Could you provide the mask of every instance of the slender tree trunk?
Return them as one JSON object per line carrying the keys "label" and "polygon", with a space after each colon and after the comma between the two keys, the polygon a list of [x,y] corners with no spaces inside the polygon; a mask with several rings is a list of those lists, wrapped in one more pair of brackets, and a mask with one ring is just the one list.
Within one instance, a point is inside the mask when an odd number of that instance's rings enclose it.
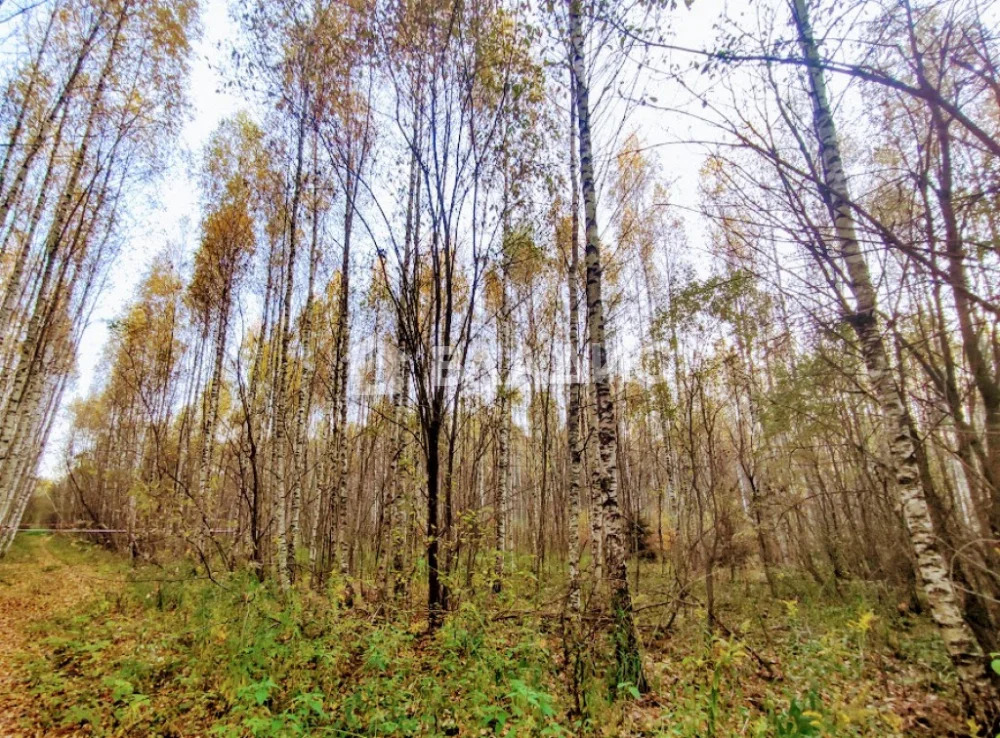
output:
{"label": "slender tree trunk", "polygon": [[[345,190],[344,237],[343,243],[337,335],[339,410],[337,441],[337,492],[339,524],[339,571],[345,577],[349,571],[349,542],[347,534],[347,484],[348,478],[347,421],[350,332],[349,300],[350,294],[350,255],[357,180],[353,171],[353,157],[348,156]],[[349,601],[351,593],[347,592]]]}
{"label": "slender tree trunk", "polygon": [[580,0],[569,0],[572,64],[575,87],[577,121],[579,129],[581,185],[585,208],[586,238],[585,260],[587,277],[586,284],[591,361],[593,366],[594,392],[597,407],[602,503],[605,525],[605,571],[611,594],[611,607],[614,619],[614,638],[619,681],[634,684],[641,692],[647,688],[633,615],[631,595],[627,578],[625,523],[619,507],[617,469],[617,442],[613,400],[611,396],[602,293],[602,274],[591,137],[589,91],[587,80]]}
{"label": "slender tree trunk", "polygon": [[428,621],[429,629],[434,630],[441,624],[443,617],[443,596],[439,568],[440,533],[438,519],[440,448],[440,423],[432,419],[426,430],[426,464],[428,505],[426,535],[427,539],[428,593]]}
{"label": "slender tree trunk", "polygon": [[[286,499],[289,467],[287,452],[287,410],[288,360],[290,337],[290,317],[294,283],[294,275],[298,241],[298,213],[301,200],[306,114],[304,109],[299,115],[299,124],[297,134],[297,148],[288,231],[288,256],[286,264],[284,293],[280,308],[280,318],[278,326],[278,346],[274,398],[275,429],[273,441],[276,458],[275,468],[276,476],[275,493],[272,502],[275,515],[275,538],[274,555],[279,584],[282,591],[287,591],[289,587]],[[308,95],[302,105],[307,106]]]}
{"label": "slender tree trunk", "polygon": [[[10,453],[16,430],[20,422],[26,388],[33,373],[38,371],[40,342],[56,305],[63,282],[59,278],[50,293],[49,287],[61,245],[64,245],[66,233],[73,218],[72,206],[91,142],[91,136],[98,114],[106,85],[117,57],[120,37],[127,13],[123,7],[112,34],[109,51],[98,78],[81,141],[71,160],[68,175],[47,233],[43,248],[44,266],[13,381],[13,385],[0,419],[0,468],[11,462]],[[6,213],[0,215],[1,224]],[[81,236],[79,228],[75,238]]]}
{"label": "slender tree trunk", "polygon": [[793,10],[801,48],[807,60],[815,130],[818,141],[824,181],[824,198],[827,202],[855,304],[855,312],[847,317],[857,334],[869,379],[880,406],[890,461],[904,518],[930,609],[957,673],[969,712],[989,725],[999,710],[997,696],[987,674],[984,656],[971,630],[965,622],[944,558],[939,551],[924,491],[921,486],[914,444],[906,422],[904,408],[888,365],[888,358],[876,311],[876,296],[866,260],[859,246],[836,130],[829,102],[818,48],[813,36],[805,0],[793,0]]}
{"label": "slender tree trunk", "polygon": [[[66,118],[65,113],[61,118],[55,133],[55,137],[39,189],[39,195],[30,218],[29,225],[22,239],[22,244],[16,255],[10,272],[7,276],[0,309],[0,326],[11,326],[14,318],[14,310],[19,294],[22,289],[22,280],[31,252],[31,248],[37,229],[46,210],[51,180],[53,179],[57,155],[60,151]],[[8,369],[8,355],[3,349],[7,337],[16,335],[16,330],[1,330],[0,335],[0,367]],[[15,229],[11,228],[5,238],[14,233]],[[0,381],[0,392],[4,389],[4,383]]]}
{"label": "slender tree trunk", "polygon": [[[395,392],[393,399],[394,440],[390,465],[389,538],[390,551],[389,564],[393,597],[399,602],[406,595],[407,583],[404,571],[404,561],[406,557],[407,525],[405,484],[400,477],[400,463],[406,450],[405,432],[406,408],[409,392],[409,374],[407,360],[403,353],[405,339],[401,314],[397,312],[395,356],[397,374]],[[417,239],[420,183],[416,151],[412,150],[411,155],[404,237],[404,250],[401,272],[406,275],[413,259]],[[416,142],[419,132],[415,122],[414,138]]]}
{"label": "slender tree trunk", "polygon": [[[37,52],[33,59],[27,85],[23,93],[21,103],[18,107],[14,122],[9,134],[6,148],[0,168],[0,192],[3,192],[9,167],[20,144],[20,136],[23,130],[25,118],[28,111],[38,83],[41,64],[46,52],[55,20],[60,13],[54,9],[50,14]],[[52,147],[53,151],[58,149],[58,140]],[[4,250],[0,249],[0,257],[4,254]],[[0,218],[0,227],[4,223]]]}
{"label": "slender tree trunk", "polygon": [[[567,273],[567,287],[569,302],[569,391],[567,410],[567,427],[569,462],[569,591],[568,600],[572,613],[579,613],[581,605],[579,573],[579,527],[582,456],[580,433],[581,421],[581,387],[579,371],[579,197],[576,117],[571,107],[570,121],[571,207],[569,243],[570,251]],[[570,74],[571,94],[575,95],[574,75]]]}
{"label": "slender tree trunk", "polygon": [[509,385],[510,373],[510,323],[511,319],[507,284],[507,256],[503,255],[504,264],[501,276],[501,304],[497,315],[498,325],[498,337],[500,358],[498,394],[497,401],[499,412],[497,478],[494,503],[496,550],[495,572],[492,591],[499,593],[502,589],[506,555],[509,544],[507,526],[509,511],[511,476],[511,463],[510,436],[511,424],[510,389]]}
{"label": "slender tree trunk", "polygon": [[318,183],[318,173],[316,143],[314,139],[313,146],[313,196],[312,231],[310,243],[306,301],[303,310],[300,339],[302,347],[301,374],[297,398],[293,452],[295,468],[289,511],[288,563],[291,580],[296,576],[295,554],[300,542],[300,526],[303,489],[306,483],[308,468],[308,415],[312,396],[313,364],[312,325],[315,278],[318,259],[318,234],[319,204],[317,191]]}
{"label": "slender tree trunk", "polygon": [[199,480],[197,494],[197,504],[201,507],[202,527],[202,534],[199,538],[200,543],[209,534],[212,517],[212,504],[210,500],[210,489],[214,441],[219,411],[219,405],[228,326],[229,302],[228,295],[223,295],[215,334],[213,364],[208,393],[207,403],[204,407],[201,434],[199,461]]}
{"label": "slender tree trunk", "polygon": [[407,375],[405,362],[397,358],[396,371],[392,401],[392,419],[390,455],[387,473],[387,485],[389,489],[385,502],[383,513],[387,530],[385,538],[388,550],[384,554],[381,560],[378,580],[380,588],[380,598],[384,601],[388,600],[391,593],[394,598],[399,598],[401,594],[403,519],[402,491],[403,485],[399,477],[400,460],[404,449],[405,400],[407,392]]}
{"label": "slender tree trunk", "polygon": [[[73,66],[62,88],[58,97],[41,122],[35,134],[27,145],[24,156],[12,182],[0,202],[0,229],[5,224],[9,213],[17,202],[31,169],[32,163],[47,139],[52,125],[62,110],[69,102],[76,89],[77,82],[90,55],[101,30],[105,11],[102,11],[88,31],[88,35],[83,40]],[[127,2],[120,8],[115,28],[112,35],[112,50],[108,61],[114,57],[121,29],[126,19],[131,3]],[[98,82],[97,99],[101,97],[104,77]]]}

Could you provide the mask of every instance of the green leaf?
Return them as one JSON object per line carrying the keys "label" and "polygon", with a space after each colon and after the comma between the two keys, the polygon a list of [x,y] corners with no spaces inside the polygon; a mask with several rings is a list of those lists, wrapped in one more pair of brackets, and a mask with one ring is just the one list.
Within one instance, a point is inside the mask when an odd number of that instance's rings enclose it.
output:
{"label": "green leaf", "polygon": [[253,683],[243,690],[244,694],[249,694],[258,706],[262,705],[269,699],[271,691],[278,686],[270,677],[266,679]]}
{"label": "green leaf", "polygon": [[641,694],[636,685],[635,685],[630,682],[622,682],[617,685],[619,693],[623,692],[635,699],[641,699]]}

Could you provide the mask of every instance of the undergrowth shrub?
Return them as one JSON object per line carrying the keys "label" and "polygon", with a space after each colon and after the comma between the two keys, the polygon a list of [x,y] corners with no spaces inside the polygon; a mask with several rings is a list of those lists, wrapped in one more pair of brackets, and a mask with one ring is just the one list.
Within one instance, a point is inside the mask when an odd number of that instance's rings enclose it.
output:
{"label": "undergrowth shrub", "polygon": [[[594,611],[578,624],[536,612],[552,599],[526,561],[517,560],[503,593],[493,597],[476,579],[452,590],[455,607],[439,630],[428,635],[425,622],[405,610],[378,614],[341,608],[336,594],[344,583],[334,580],[323,595],[300,589],[283,598],[248,571],[209,581],[190,566],[128,570],[101,559],[102,580],[112,583],[81,612],[38,624],[36,653],[25,666],[44,732],[82,727],[94,736],[214,736],[272,738],[289,736],[616,735],[709,738],[743,735],[767,738],[909,735],[899,714],[923,709],[927,694],[954,695],[954,682],[933,627],[922,619],[886,611],[861,587],[845,587],[836,600],[785,574],[783,601],[764,598],[753,582],[721,589],[716,614],[730,626],[710,633],[696,599],[662,630],[663,610],[642,607],[652,595],[636,597],[651,692],[640,698],[631,685],[613,683],[613,655],[607,629]],[[67,548],[66,559],[90,562],[88,549]]]}

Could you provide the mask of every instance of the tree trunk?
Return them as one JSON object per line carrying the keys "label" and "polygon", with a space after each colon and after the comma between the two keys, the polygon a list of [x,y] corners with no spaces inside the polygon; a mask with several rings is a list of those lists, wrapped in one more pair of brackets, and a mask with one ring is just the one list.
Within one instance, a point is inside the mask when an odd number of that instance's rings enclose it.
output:
{"label": "tree trunk", "polygon": [[351,239],[356,190],[356,179],[352,171],[353,161],[349,155],[345,180],[345,194],[344,235],[342,256],[337,335],[339,410],[337,441],[337,486],[336,495],[338,502],[339,553],[338,557],[340,573],[345,576],[349,573],[349,542],[347,536],[347,478],[348,474],[347,433],[347,388],[349,369],[350,326],[349,321],[349,276]]}
{"label": "tree trunk", "polygon": [[930,609],[957,673],[969,712],[988,725],[998,712],[997,696],[987,674],[984,656],[972,632],[965,621],[943,557],[939,551],[924,491],[920,483],[913,440],[906,422],[904,408],[888,365],[888,358],[876,311],[876,295],[865,258],[859,246],[836,130],[829,102],[818,50],[810,24],[805,0],[793,0],[793,12],[801,47],[808,64],[814,123],[822,166],[824,193],[854,300],[854,313],[846,317],[857,334],[869,380],[881,410],[883,430],[902,511]]}
{"label": "tree trunk", "polygon": [[229,300],[228,295],[223,295],[215,336],[213,365],[207,403],[204,407],[203,415],[201,445],[199,457],[199,480],[197,494],[197,504],[201,507],[202,527],[203,536],[208,536],[211,523],[210,483],[214,441],[219,411],[220,393],[228,327]]}
{"label": "tree trunk", "polygon": [[426,448],[427,495],[428,503],[426,535],[427,539],[428,591],[428,626],[432,631],[441,624],[443,617],[442,589],[438,567],[439,551],[439,526],[438,522],[440,424],[432,420],[427,429]]}
{"label": "tree trunk", "polygon": [[301,321],[302,368],[297,399],[293,454],[295,469],[289,509],[288,563],[291,579],[296,579],[296,550],[300,544],[301,513],[303,490],[308,475],[308,418],[312,395],[313,364],[312,319],[315,277],[318,259],[318,235],[319,205],[317,192],[318,174],[316,143],[314,139],[313,146],[313,193],[312,234],[310,243],[306,298]]}
{"label": "tree trunk", "polygon": [[493,584],[493,592],[498,593],[502,590],[509,533],[507,527],[511,480],[510,457],[511,403],[509,382],[511,361],[510,356],[510,323],[511,319],[508,293],[506,283],[508,279],[507,255],[502,255],[503,263],[501,278],[501,303],[497,317],[498,322],[499,364],[499,380],[497,402],[499,411],[497,477],[494,501],[494,509],[496,548],[495,572]]}
{"label": "tree trunk", "polygon": [[[572,613],[579,613],[581,605],[579,574],[579,526],[581,483],[581,465],[582,455],[580,435],[581,384],[579,374],[579,199],[577,141],[576,119],[571,106],[570,123],[571,207],[569,243],[570,251],[567,273],[567,288],[569,301],[569,393],[567,408],[567,430],[570,467],[569,472],[569,533],[568,537],[569,557],[569,585],[568,602]],[[570,74],[571,95],[575,95],[574,76]]]}
{"label": "tree trunk", "polygon": [[298,215],[301,196],[306,113],[302,111],[299,115],[296,161],[292,186],[293,190],[288,227],[288,251],[283,298],[280,307],[280,318],[278,322],[278,345],[274,397],[274,451],[276,455],[275,472],[275,493],[272,502],[275,518],[275,535],[274,558],[280,589],[287,592],[289,586],[286,500],[289,465],[286,446],[287,428],[287,412],[288,358],[290,338],[290,317],[294,283],[294,276],[298,239]]}
{"label": "tree trunk", "polygon": [[605,321],[602,297],[602,274],[590,123],[589,90],[587,80],[580,0],[570,0],[569,9],[573,70],[580,149],[581,188],[584,200],[586,229],[586,247],[585,251],[587,310],[595,401],[597,406],[601,483],[601,501],[605,526],[604,559],[606,576],[610,590],[617,666],[617,683],[630,683],[643,692],[647,689],[633,616],[631,596],[627,579],[625,526],[618,499],[616,422],[610,388],[607,348],[605,344]]}

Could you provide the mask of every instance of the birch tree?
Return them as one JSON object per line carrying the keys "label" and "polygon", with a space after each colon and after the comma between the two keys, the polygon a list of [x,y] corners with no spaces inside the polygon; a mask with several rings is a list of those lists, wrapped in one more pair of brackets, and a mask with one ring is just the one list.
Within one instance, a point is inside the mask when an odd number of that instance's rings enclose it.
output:
{"label": "birch tree", "polygon": [[626,533],[618,498],[617,429],[610,387],[610,364],[605,338],[605,320],[602,296],[602,268],[593,162],[589,88],[582,10],[580,0],[569,0],[570,49],[580,152],[580,184],[584,205],[586,241],[585,250],[588,345],[598,426],[601,504],[604,521],[604,559],[605,575],[610,590],[618,681],[634,684],[641,692],[647,689],[634,621],[626,565]]}
{"label": "birch tree", "polygon": [[816,138],[822,169],[823,198],[829,209],[837,246],[846,272],[848,285],[854,301],[853,311],[845,317],[857,335],[870,382],[880,404],[885,439],[905,521],[916,556],[917,566],[931,610],[960,679],[971,711],[984,720],[997,709],[996,695],[988,677],[983,653],[964,620],[945,562],[938,547],[925,495],[916,465],[914,442],[906,423],[903,402],[893,378],[877,311],[876,296],[867,262],[860,248],[836,129],[829,102],[825,79],[805,0],[794,0],[793,14],[803,55],[809,61],[808,76]]}

